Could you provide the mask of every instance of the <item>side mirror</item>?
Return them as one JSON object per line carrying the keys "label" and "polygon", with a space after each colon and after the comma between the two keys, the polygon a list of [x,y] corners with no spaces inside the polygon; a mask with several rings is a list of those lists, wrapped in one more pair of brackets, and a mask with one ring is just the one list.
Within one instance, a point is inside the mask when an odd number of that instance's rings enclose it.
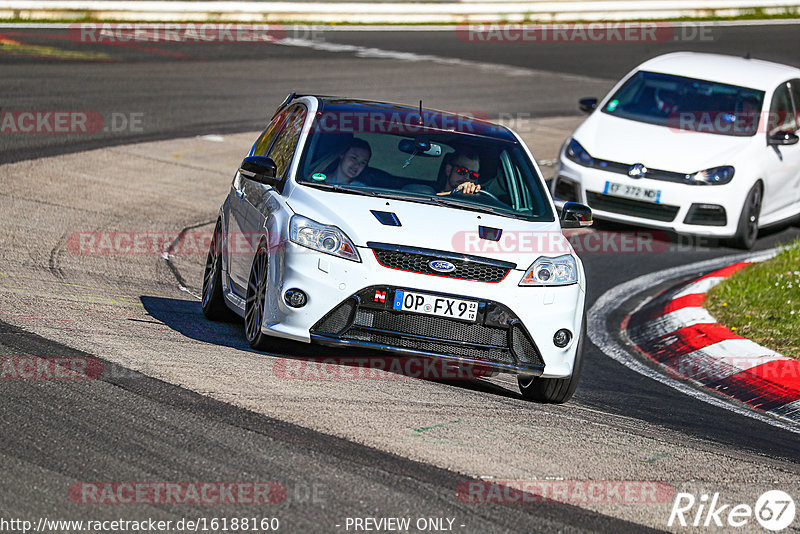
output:
{"label": "side mirror", "polygon": [[577,228],[592,226],[592,211],[588,206],[574,202],[566,202],[563,207],[560,219],[562,229],[563,228]]}
{"label": "side mirror", "polygon": [[595,110],[598,104],[598,98],[584,98],[579,100],[579,108],[582,112],[589,113]]}
{"label": "side mirror", "polygon": [[273,186],[279,193],[282,192],[283,181],[276,178],[277,168],[275,163],[271,158],[262,156],[250,156],[245,158],[240,166],[239,171],[242,176],[246,178],[262,184]]}
{"label": "side mirror", "polygon": [[777,146],[792,145],[797,144],[800,139],[795,133],[787,132],[777,132],[768,136],[768,145]]}

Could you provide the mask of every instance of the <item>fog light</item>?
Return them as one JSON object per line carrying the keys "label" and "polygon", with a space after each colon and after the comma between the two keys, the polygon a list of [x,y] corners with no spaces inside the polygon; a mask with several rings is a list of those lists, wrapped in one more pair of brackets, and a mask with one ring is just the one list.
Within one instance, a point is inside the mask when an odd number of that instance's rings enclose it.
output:
{"label": "fog light", "polygon": [[296,289],[288,289],[284,294],[284,299],[287,305],[294,308],[299,308],[304,306],[307,302],[307,296],[302,290]]}
{"label": "fog light", "polygon": [[559,329],[555,334],[553,338],[553,342],[557,347],[562,348],[566,347],[569,343],[572,337],[572,335],[570,331],[566,329]]}

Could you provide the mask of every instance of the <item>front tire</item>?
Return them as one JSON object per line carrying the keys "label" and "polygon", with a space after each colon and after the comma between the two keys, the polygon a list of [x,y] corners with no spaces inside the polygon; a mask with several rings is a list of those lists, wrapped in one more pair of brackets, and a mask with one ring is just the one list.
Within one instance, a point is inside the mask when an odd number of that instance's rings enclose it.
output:
{"label": "front tire", "polygon": [[268,344],[268,337],[261,330],[264,314],[268,272],[268,252],[263,240],[258,245],[251,269],[246,296],[245,309],[245,332],[247,340],[251,347],[257,350],[264,350]]}
{"label": "front tire", "polygon": [[210,320],[219,321],[230,319],[234,316],[225,303],[222,288],[222,221],[218,219],[212,238],[207,258],[203,281],[201,306],[204,315]]}
{"label": "front tire", "polygon": [[581,333],[578,343],[572,375],[565,378],[549,378],[533,377],[518,375],[518,384],[524,400],[560,404],[569,400],[573,395],[579,382],[582,371],[585,347],[586,327],[586,318],[584,317]]}
{"label": "front tire", "polygon": [[733,239],[733,245],[737,248],[748,250],[752,249],[755,244],[758,234],[758,226],[763,194],[763,188],[760,182],[754,185],[748,193],[740,215],[736,233]]}

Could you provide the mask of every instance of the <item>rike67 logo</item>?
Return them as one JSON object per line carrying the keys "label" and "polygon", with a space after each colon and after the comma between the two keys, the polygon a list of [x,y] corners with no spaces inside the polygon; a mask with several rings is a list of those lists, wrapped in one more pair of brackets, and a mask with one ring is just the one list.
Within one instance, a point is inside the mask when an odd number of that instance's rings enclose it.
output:
{"label": "rike67 logo", "polygon": [[790,495],[780,490],[772,490],[764,493],[757,499],[754,506],[743,503],[736,504],[728,503],[723,503],[719,493],[715,493],[711,496],[703,493],[698,499],[692,493],[677,493],[674,500],[668,523],[669,527],[677,526],[708,527],[744,527],[751,524],[754,519],[762,528],[776,532],[784,529],[791,525],[795,517],[796,510],[794,501]]}

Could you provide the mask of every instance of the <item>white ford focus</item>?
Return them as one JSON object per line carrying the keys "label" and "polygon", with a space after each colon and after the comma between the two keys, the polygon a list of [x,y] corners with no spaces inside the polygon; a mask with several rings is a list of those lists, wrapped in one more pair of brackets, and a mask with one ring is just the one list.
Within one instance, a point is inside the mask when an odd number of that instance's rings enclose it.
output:
{"label": "white ford focus", "polygon": [[591,113],[562,148],[556,176],[551,185],[555,201],[583,201],[591,207],[598,218],[644,226],[669,229],[680,233],[731,239],[737,247],[752,248],[760,227],[781,223],[800,215],[800,147],[797,136],[800,107],[800,70],[788,66],[751,59],[710,54],[680,52],[660,56],[643,63],[623,78],[602,101],[582,99],[581,109]]}
{"label": "white ford focus", "polygon": [[591,225],[590,209],[575,203],[565,205],[560,219],[533,157],[519,137],[507,128],[452,114],[401,105],[293,94],[282,104],[241,165],[220,211],[205,270],[201,307],[208,318],[219,319],[231,310],[244,318],[246,337],[253,348],[268,348],[273,337],[358,349],[374,349],[455,364],[463,363],[517,375],[524,398],[549,402],[564,402],[572,396],[581,372],[585,334],[585,278],[582,265],[560,228]]}

